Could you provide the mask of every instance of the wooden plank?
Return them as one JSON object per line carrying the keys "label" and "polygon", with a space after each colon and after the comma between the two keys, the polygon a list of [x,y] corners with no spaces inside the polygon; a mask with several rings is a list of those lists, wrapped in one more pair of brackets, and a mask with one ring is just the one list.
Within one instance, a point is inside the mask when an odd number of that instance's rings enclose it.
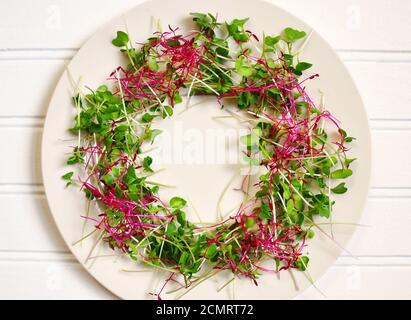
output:
{"label": "wooden plank", "polygon": [[3,151],[0,160],[0,184],[36,184],[41,183],[40,159],[41,141],[41,136],[42,132],[41,128],[23,127],[0,127],[0,136],[4,138],[0,142],[0,147]]}
{"label": "wooden plank", "polygon": [[411,130],[406,130],[402,131],[393,129],[394,130],[372,130],[372,146],[373,150],[372,161],[371,186],[381,188],[385,187],[411,187],[411,159],[411,149],[403,142],[411,141]]}
{"label": "wooden plank", "polygon": [[398,299],[409,299],[410,295],[409,289],[411,284],[411,266],[393,266],[389,267],[383,266],[359,266],[353,265],[351,266],[336,266],[331,268],[316,284],[321,293],[315,288],[311,287],[296,298],[301,299]]}
{"label": "wooden plank", "polygon": [[[38,184],[42,182],[40,168],[41,128],[35,127],[0,127],[0,136],[8,138],[0,140],[0,149],[4,151],[4,156],[0,158],[0,184]],[[406,168],[411,168],[411,149],[405,146],[404,141],[411,141],[411,130],[398,130],[389,128],[389,130],[372,130],[373,153],[372,182],[372,187],[411,187],[411,171]]]}
{"label": "wooden plank", "polygon": [[0,117],[38,117],[45,116],[48,107],[49,101],[55,86],[64,69],[64,60],[28,60],[0,61],[0,73],[6,78],[2,82],[1,92],[3,92],[3,106],[0,112]]}
{"label": "wooden plank", "polygon": [[4,13],[0,25],[2,32],[2,36],[0,39],[0,48],[29,48],[33,49],[52,48],[78,48],[95,32],[102,26],[113,18],[117,17],[136,5],[144,1],[141,0],[124,0],[120,1],[102,0],[85,1],[75,0],[68,2],[60,0],[59,1],[49,0],[41,0],[34,2],[26,0],[20,0],[18,1],[4,1],[0,2],[0,11]]}
{"label": "wooden plank", "polygon": [[[360,222],[365,227],[357,227],[357,228],[347,248],[354,256],[411,256],[411,248],[409,244],[411,241],[411,234],[408,230],[408,227],[411,223],[411,198],[369,198],[364,212]],[[348,226],[344,229],[349,230]]]}
{"label": "wooden plank", "polygon": [[0,283],[2,288],[7,288],[7,290],[0,290],[0,299],[111,299],[116,298],[94,280],[79,263],[48,261],[0,261]]}
{"label": "wooden plank", "polygon": [[0,224],[5,226],[0,236],[0,251],[17,251],[15,252],[38,251],[68,252],[68,249],[59,233],[49,210],[45,195],[28,194],[16,195],[1,194],[0,197]]}
{"label": "wooden plank", "polygon": [[[8,76],[8,80],[3,82],[2,90],[4,107],[0,111],[0,117],[45,117],[50,97],[58,80],[64,69],[64,59],[50,60],[39,60],[33,56],[28,60],[0,60],[0,73]],[[407,107],[411,104],[411,97],[408,93],[408,79],[411,72],[411,63],[397,62],[365,62],[347,62],[346,64],[363,97],[364,102],[369,118],[374,119],[411,119],[411,108]]]}
{"label": "wooden plank", "polygon": [[[4,13],[0,26],[3,32],[0,42],[0,48],[78,48],[92,34],[101,26],[112,18],[118,16],[134,6],[142,2],[142,0],[125,0],[121,1],[97,0],[82,1],[78,0],[67,1],[39,0],[34,2],[28,0],[12,1],[4,1],[0,2],[0,11]],[[396,1],[392,2],[367,0],[334,1],[320,0],[307,1],[303,0],[270,0],[306,21],[336,48],[346,50],[411,50],[411,38],[407,36],[411,31],[411,25],[406,23],[400,28],[394,23],[382,23],[382,19],[386,21],[408,21],[408,14],[411,9],[411,1]]]}
{"label": "wooden plank", "polygon": [[[112,299],[116,298],[100,285],[77,263],[61,261],[0,261],[0,284],[8,290],[0,290],[0,299]],[[327,299],[395,299],[409,299],[409,288],[411,284],[411,265],[389,266],[364,266],[352,264],[332,267],[316,284],[322,294],[316,289],[312,287],[298,295],[296,299],[324,299],[323,293]]]}
{"label": "wooden plank", "polygon": [[411,108],[407,107],[411,104],[411,96],[409,93],[409,75],[411,71],[411,63],[393,62],[345,62],[362,96],[369,118],[374,119],[411,119]]}
{"label": "wooden plank", "polygon": [[398,1],[392,2],[384,1],[362,0],[338,1],[316,0],[307,1],[303,0],[296,0],[292,1],[284,0],[276,0],[271,2],[276,3],[302,19],[309,24],[328,41],[335,48],[343,50],[384,50],[391,51],[411,49],[411,38],[406,36],[411,32],[411,25],[406,23],[401,23],[401,27],[396,23],[384,23],[381,21],[407,21],[407,16],[411,9],[411,1]]}
{"label": "wooden plank", "polygon": [[[45,196],[38,194],[0,194],[0,225],[7,226],[0,234],[0,252],[68,252],[68,249],[58,232],[48,208]],[[347,249],[355,256],[411,256],[411,248],[409,244],[411,240],[411,235],[408,229],[411,224],[411,197],[406,198],[369,198],[366,209],[360,222],[364,227],[358,227]],[[338,225],[339,231],[350,230],[353,226],[344,226]],[[350,222],[341,220],[340,222]]]}

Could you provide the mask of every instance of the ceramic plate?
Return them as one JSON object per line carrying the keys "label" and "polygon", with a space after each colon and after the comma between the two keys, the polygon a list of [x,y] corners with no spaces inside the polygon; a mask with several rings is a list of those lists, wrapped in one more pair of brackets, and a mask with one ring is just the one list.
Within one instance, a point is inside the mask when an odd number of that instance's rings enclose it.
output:
{"label": "ceramic plate", "polygon": [[[85,211],[85,201],[83,195],[75,188],[66,189],[60,176],[69,170],[65,163],[70,146],[77,144],[66,130],[72,125],[75,112],[71,102],[73,90],[66,70],[58,83],[49,107],[45,124],[42,148],[42,167],[44,184],[49,206],[58,228],[68,246],[78,260],[94,278],[117,296],[126,299],[151,299],[149,292],[156,292],[164,279],[165,275],[157,272],[127,272],[123,270],[139,270],[139,266],[125,258],[113,256],[113,252],[103,246],[93,249],[92,258],[85,262],[95,241],[92,236],[73,247],[73,243],[82,237],[84,220],[80,217]],[[81,78],[81,82],[91,88],[95,88],[104,82],[114,68],[124,62],[120,53],[111,43],[117,30],[128,30],[133,41],[141,42],[154,32],[157,20],[166,29],[168,25],[178,26],[187,31],[194,27],[187,15],[191,12],[210,12],[218,15],[219,20],[230,20],[234,18],[250,17],[248,27],[258,35],[267,34],[277,34],[287,26],[310,32],[311,28],[300,20],[274,5],[260,1],[219,0],[197,1],[188,0],[168,1],[154,0],[139,5],[122,16],[110,22],[87,41],[69,64],[69,70],[76,81]],[[366,114],[359,94],[349,74],[335,52],[314,30],[311,39],[303,53],[303,60],[313,63],[313,70],[321,76],[309,84],[308,91],[317,103],[320,89],[325,95],[327,108],[340,120],[351,135],[357,138],[349,155],[358,158],[353,167],[355,173],[349,181],[350,189],[346,194],[338,197],[333,214],[333,221],[354,223],[358,221],[362,213],[367,194],[370,174],[370,135]],[[215,219],[216,204],[221,193],[235,172],[235,165],[204,160],[204,155],[191,157],[189,162],[164,159],[167,155],[179,153],[173,148],[160,158],[161,162],[154,165],[167,168],[158,177],[158,181],[175,185],[171,193],[186,197],[204,220]],[[224,281],[225,276],[205,282],[183,297],[193,299],[222,299],[232,297],[233,290],[237,299],[290,299],[311,285],[311,281],[303,272],[282,272],[280,277],[270,274],[262,276],[257,287],[246,279],[236,281],[234,287],[230,286],[219,292],[215,291]],[[239,130],[239,124],[216,120],[212,117],[222,115],[216,100],[211,98],[200,98],[189,103],[202,104],[174,117],[172,121],[165,121],[158,124],[161,129],[168,130],[172,139],[185,141],[185,152],[197,155],[202,152],[193,136],[197,134],[207,137],[207,130],[226,130],[228,126]],[[355,228],[346,224],[333,227],[334,241],[318,231],[309,245],[310,262],[309,273],[313,281],[322,276],[346,247]],[[238,194],[230,188],[222,204],[225,209],[238,202]],[[176,298],[171,293],[162,297],[170,300]],[[90,223],[85,226],[86,232],[94,227]],[[166,143],[159,141],[160,147]],[[163,195],[167,198],[167,190]]]}

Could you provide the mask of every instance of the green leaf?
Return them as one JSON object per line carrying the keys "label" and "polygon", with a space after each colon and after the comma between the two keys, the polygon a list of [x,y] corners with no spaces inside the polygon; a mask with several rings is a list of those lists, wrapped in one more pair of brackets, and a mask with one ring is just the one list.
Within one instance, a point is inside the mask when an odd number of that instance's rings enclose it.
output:
{"label": "green leaf", "polygon": [[172,107],[167,105],[168,106],[164,106],[164,110],[162,116],[164,120],[167,116],[170,117],[173,115],[173,109]]}
{"label": "green leaf", "polygon": [[173,100],[174,104],[178,104],[182,102],[183,100],[181,96],[180,95],[179,91],[176,91],[175,96],[174,94]]}
{"label": "green leaf", "polygon": [[74,173],[75,172],[69,172],[65,174],[62,176],[62,179],[67,181],[71,181],[72,177]]}
{"label": "green leaf", "polygon": [[294,210],[294,203],[292,199],[289,199],[287,202],[286,207],[286,211],[289,212],[290,212]]}
{"label": "green leaf", "polygon": [[287,202],[286,208],[286,212],[293,222],[295,222],[297,218],[297,214],[295,210],[294,203],[292,199],[289,199]]}
{"label": "green leaf", "polygon": [[86,197],[88,200],[93,200],[95,198],[91,191],[87,189],[83,189]]}
{"label": "green leaf", "polygon": [[259,95],[251,92],[246,91],[240,93],[237,98],[237,102],[239,109],[243,110],[253,105],[258,101]]}
{"label": "green leaf", "polygon": [[[73,183],[72,178],[72,177],[74,173],[75,172],[69,172],[65,174],[62,177],[63,180],[67,181],[66,186],[67,187]],[[87,190],[86,188],[85,190]]]}
{"label": "green leaf", "polygon": [[118,118],[119,117],[119,113],[120,111],[117,105],[113,105],[109,107],[108,107],[103,110],[102,110],[100,115],[102,120],[105,121],[106,121]]}
{"label": "green leaf", "polygon": [[180,225],[184,226],[186,223],[186,214],[185,212],[178,209],[173,213],[177,215],[177,220],[180,224]]}
{"label": "green leaf", "polygon": [[341,183],[335,187],[331,189],[332,192],[336,194],[344,194],[348,189],[345,187],[345,183]]}
{"label": "green leaf", "polygon": [[306,36],[306,34],[304,31],[300,31],[289,27],[285,29],[284,29],[282,33],[282,38],[285,42],[290,43],[292,43]]}
{"label": "green leaf", "polygon": [[316,177],[314,178],[320,188],[325,188],[326,185],[323,178],[321,177]]}
{"label": "green leaf", "polygon": [[190,257],[190,253],[186,251],[182,253],[179,260],[179,264],[180,266],[185,264],[189,258]]}
{"label": "green leaf", "polygon": [[116,178],[116,179],[120,177],[121,173],[121,172],[120,168],[117,167],[113,167],[111,170],[114,178]]}
{"label": "green leaf", "polygon": [[305,62],[301,62],[296,65],[295,69],[299,71],[303,71],[309,69],[311,66],[312,68],[312,64]]}
{"label": "green leaf", "polygon": [[347,136],[347,134],[345,130],[341,129],[339,129],[339,131],[343,137],[344,141],[345,142],[349,143],[353,141],[353,140],[357,140],[353,137]]}
{"label": "green leaf", "polygon": [[281,38],[281,36],[272,37],[270,36],[266,36],[264,39],[264,44],[271,47],[278,43]]}
{"label": "green leaf", "polygon": [[295,74],[299,76],[303,75],[302,74],[302,72],[294,68],[295,67],[290,66],[290,70]]}
{"label": "green leaf", "polygon": [[83,163],[84,160],[82,152],[80,151],[76,148],[72,156],[68,158],[67,163],[67,165],[71,165],[79,163]]}
{"label": "green leaf", "polygon": [[319,168],[324,175],[330,175],[331,168],[337,164],[337,158],[334,156],[330,157],[332,158],[327,158],[322,164]]}
{"label": "green leaf", "polygon": [[214,37],[212,43],[212,44],[216,46],[216,53],[224,57],[228,57],[229,55],[229,48],[228,43],[225,39]]}
{"label": "green leaf", "polygon": [[243,56],[239,56],[236,60],[235,67],[236,71],[241,75],[245,77],[248,77],[252,75],[253,73],[253,69],[249,61]]}
{"label": "green leaf", "polygon": [[123,178],[123,180],[126,184],[130,185],[136,183],[137,179],[135,168],[133,166],[129,166],[126,173]]}
{"label": "green leaf", "polygon": [[198,13],[190,13],[191,16],[193,16],[193,21],[197,23],[201,28],[202,29],[212,29],[216,26],[219,25],[216,21],[216,17],[210,14]]}
{"label": "green leaf", "polygon": [[354,172],[350,169],[340,169],[332,172],[330,177],[333,179],[344,179],[351,176],[353,173]]}
{"label": "green leaf", "polygon": [[272,218],[272,213],[270,208],[268,204],[262,203],[260,210],[259,216],[261,219],[268,220]]}
{"label": "green leaf", "polygon": [[213,243],[207,248],[207,250],[205,255],[208,259],[212,259],[216,256],[218,247],[217,248],[217,244]]}
{"label": "green leaf", "polygon": [[298,195],[294,195],[295,206],[296,210],[301,211],[304,209],[304,202]]}
{"label": "green leaf", "polygon": [[313,212],[314,214],[318,214],[323,217],[328,218],[329,218],[332,205],[334,204],[334,202],[330,202],[329,196],[325,194],[318,194],[312,197],[314,207]]}
{"label": "green leaf", "polygon": [[350,164],[356,160],[356,158],[350,159],[349,158],[345,158],[344,163],[347,168],[348,168]]}
{"label": "green leaf", "polygon": [[167,225],[167,228],[165,232],[166,235],[169,236],[176,234],[177,230],[177,227],[175,223],[173,222],[172,222]]}
{"label": "green leaf", "polygon": [[142,122],[146,123],[150,123],[154,118],[154,116],[148,113],[145,113],[142,117]]}
{"label": "green leaf", "polygon": [[297,222],[297,218],[298,218],[297,214],[295,210],[292,210],[288,212],[287,213],[292,222],[295,222],[293,223]]}
{"label": "green leaf", "polygon": [[117,47],[122,47],[126,46],[129,41],[129,37],[128,34],[122,31],[117,31],[117,37],[112,40],[112,44]]}
{"label": "green leaf", "polygon": [[174,197],[170,199],[170,207],[174,209],[180,209],[186,206],[187,202],[187,201],[182,198],[178,197]]}
{"label": "green leaf", "polygon": [[315,235],[315,232],[313,230],[309,229],[307,232],[307,237],[308,239],[312,239]]}
{"label": "green leaf", "polygon": [[159,186],[155,185],[157,186],[153,186],[151,189],[151,191],[153,194],[157,194],[159,190]]}
{"label": "green leaf", "polygon": [[156,57],[152,55],[149,55],[148,60],[148,65],[150,70],[153,71],[157,71],[159,66],[158,65]]}
{"label": "green leaf", "polygon": [[106,92],[108,91],[108,87],[106,85],[102,85],[100,86],[95,90],[100,93]]}
{"label": "green leaf", "polygon": [[144,140],[153,142],[156,136],[157,136],[162,133],[162,131],[158,129],[151,129],[147,131],[146,132],[144,135]]}
{"label": "green leaf", "polygon": [[290,54],[285,54],[284,52],[283,57],[285,59],[286,65],[291,66],[293,65],[294,56]]}
{"label": "green leaf", "polygon": [[248,41],[249,37],[247,33],[246,33],[244,29],[244,24],[250,19],[246,18],[244,19],[235,19],[230,23],[232,24],[226,24],[229,35],[233,37],[236,41],[240,42],[244,42]]}
{"label": "green leaf", "polygon": [[305,256],[300,256],[296,262],[295,261],[295,266],[301,271],[305,271],[307,268],[309,260],[309,257]]}
{"label": "green leaf", "polygon": [[248,218],[245,222],[244,224],[246,228],[252,228],[255,224],[255,220],[252,218]]}
{"label": "green leaf", "polygon": [[330,216],[330,210],[328,206],[318,206],[317,209],[318,209],[318,213],[320,216],[328,219]]}
{"label": "green leaf", "polygon": [[190,12],[189,15],[194,17],[193,20],[196,21],[195,19],[205,19],[207,16],[207,14],[194,12]]}
{"label": "green leaf", "polygon": [[105,175],[103,179],[104,179],[105,183],[108,185],[112,185],[114,184],[116,180],[113,176],[113,175],[109,173]]}
{"label": "green leaf", "polygon": [[149,156],[148,156],[143,159],[143,163],[142,165],[144,170],[148,172],[153,172],[153,171],[150,166],[151,166],[151,165],[153,161],[151,157]]}

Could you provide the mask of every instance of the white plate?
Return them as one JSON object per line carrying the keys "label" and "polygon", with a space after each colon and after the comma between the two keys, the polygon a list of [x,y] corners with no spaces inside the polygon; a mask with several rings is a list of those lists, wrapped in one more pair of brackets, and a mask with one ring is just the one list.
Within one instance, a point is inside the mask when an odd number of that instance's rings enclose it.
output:
{"label": "white plate", "polygon": [[[90,239],[83,241],[81,245],[71,245],[82,236],[83,221],[80,217],[85,211],[84,196],[75,188],[65,189],[60,176],[69,170],[65,163],[71,142],[66,140],[74,138],[66,130],[72,125],[75,111],[71,103],[72,90],[66,71],[57,85],[50,104],[45,124],[42,148],[42,163],[43,179],[49,205],[57,225],[67,245],[86,270],[104,286],[119,297],[127,299],[146,299],[151,297],[147,292],[156,292],[165,276],[154,272],[126,273],[122,269],[137,269],[136,265],[125,259],[116,259],[112,257],[93,259],[93,263],[83,264],[94,241]],[[250,17],[248,28],[261,36],[263,32],[274,35],[289,26],[309,32],[312,28],[280,8],[262,1],[254,1],[222,0],[195,1],[189,0],[167,1],[155,0],[139,5],[124,15],[112,21],[99,31],[84,45],[68,66],[75,79],[82,77],[82,83],[93,88],[103,83],[112,70],[123,61],[117,49],[110,44],[117,30],[125,30],[125,21],[132,40],[143,42],[153,31],[153,17],[159,19],[163,26],[187,26],[189,12],[205,12],[218,13],[219,20],[229,20],[234,18]],[[333,216],[334,221],[356,223],[361,216],[368,191],[370,172],[370,135],[367,119],[360,96],[348,72],[334,51],[315,31],[303,54],[303,60],[314,64],[314,69],[321,77],[310,82],[309,93],[318,101],[320,88],[325,94],[328,108],[343,124],[349,133],[357,138],[349,155],[358,159],[353,166],[355,174],[349,180],[350,190],[344,195],[338,196]],[[159,178],[177,185],[173,193],[189,198],[200,213],[215,211],[215,204],[222,190],[232,174],[230,167],[203,165],[167,166],[169,170]],[[273,275],[263,275],[257,288],[247,280],[237,280],[234,286],[237,299],[290,299],[309,286],[310,282],[302,272],[293,272],[300,291],[296,290],[289,272],[282,272],[280,279]],[[341,247],[317,231],[315,239],[309,243],[310,264],[309,272],[314,281],[323,275],[341,253]],[[205,107],[194,108],[179,118],[183,126],[205,130],[209,126],[215,126],[216,122],[211,120],[211,116],[219,114],[214,101],[208,100]],[[230,297],[230,286],[218,293],[216,289],[222,282],[219,278],[220,284],[212,280],[205,282],[184,297],[195,299],[221,299]],[[346,246],[355,228],[342,225],[333,229],[335,238],[342,247]],[[103,247],[92,255],[113,254],[107,248]],[[228,205],[235,197],[227,196]],[[171,294],[163,298],[174,298]],[[94,227],[90,223],[86,229]],[[170,125],[165,122],[159,126]]]}

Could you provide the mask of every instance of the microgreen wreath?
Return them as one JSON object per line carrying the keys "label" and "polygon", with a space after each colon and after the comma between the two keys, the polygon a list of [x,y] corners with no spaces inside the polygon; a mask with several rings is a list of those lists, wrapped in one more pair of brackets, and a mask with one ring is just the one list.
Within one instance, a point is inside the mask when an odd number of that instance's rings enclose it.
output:
{"label": "microgreen wreath", "polygon": [[[75,180],[73,170],[62,177],[69,184],[79,184],[88,200],[100,210],[99,215],[84,217],[95,222],[95,231],[113,249],[123,253],[134,260],[169,273],[161,290],[153,295],[159,298],[168,282],[176,283],[182,295],[204,280],[223,270],[231,270],[233,277],[250,278],[254,284],[263,272],[277,272],[291,268],[303,271],[307,269],[309,258],[303,252],[307,239],[314,236],[315,216],[330,218],[334,202],[330,195],[344,193],[348,190],[344,182],[334,181],[352,176],[346,144],[353,140],[339,125],[338,121],[321,105],[317,106],[305,91],[304,82],[319,76],[315,73],[301,77],[312,65],[299,59],[307,38],[305,32],[286,27],[278,36],[263,36],[262,40],[244,27],[248,19],[236,19],[229,23],[220,23],[212,14],[192,13],[197,30],[185,35],[181,34],[178,28],[156,33],[136,49],[127,34],[119,30],[112,44],[120,48],[129,61],[126,67],[120,66],[109,76],[113,83],[112,91],[105,84],[85,94],[78,91],[74,98],[77,114],[72,132],[78,135],[78,144],[67,161],[67,165],[78,165],[83,170]],[[242,190],[247,196],[236,212],[213,224],[195,225],[186,219],[187,200],[176,196],[167,201],[158,197],[160,185],[148,179],[156,173],[151,167],[153,158],[143,155],[146,147],[162,132],[151,125],[154,120],[173,116],[174,106],[182,102],[183,93],[189,100],[192,95],[214,95],[220,104],[226,98],[235,99],[238,111],[235,116],[250,124],[251,132],[241,140],[246,146],[246,157],[250,164],[265,169],[255,186],[257,191],[252,194],[242,186]],[[271,267],[262,266],[262,262],[269,260]]]}

